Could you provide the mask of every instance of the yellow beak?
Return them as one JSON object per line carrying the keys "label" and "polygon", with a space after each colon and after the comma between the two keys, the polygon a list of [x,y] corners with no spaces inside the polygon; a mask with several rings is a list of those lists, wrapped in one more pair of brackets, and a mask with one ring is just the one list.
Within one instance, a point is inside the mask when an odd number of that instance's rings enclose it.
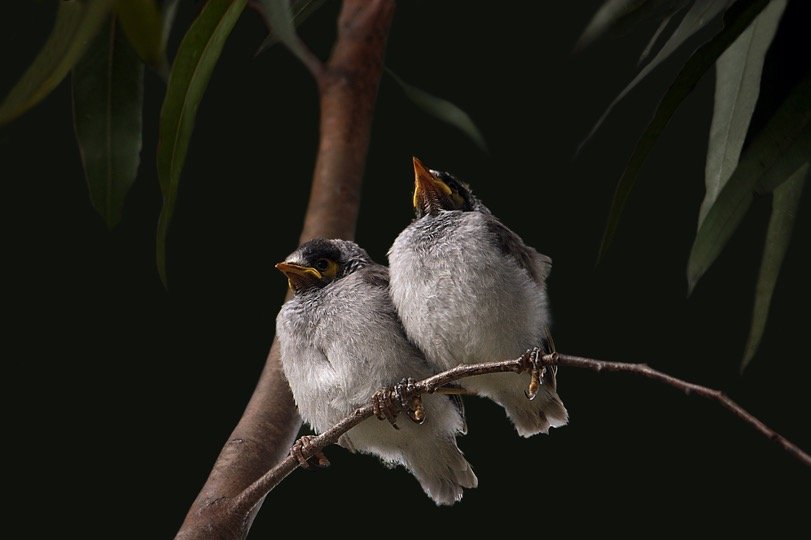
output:
{"label": "yellow beak", "polygon": [[446,202],[451,198],[452,192],[449,186],[442,180],[434,176],[418,158],[412,157],[413,161],[415,177],[415,188],[413,196],[413,204],[414,208],[422,208],[427,213],[433,213],[447,206]]}
{"label": "yellow beak", "polygon": [[290,289],[294,291],[316,283],[322,281],[322,276],[320,272],[314,268],[286,262],[280,262],[274,266],[287,276]]}

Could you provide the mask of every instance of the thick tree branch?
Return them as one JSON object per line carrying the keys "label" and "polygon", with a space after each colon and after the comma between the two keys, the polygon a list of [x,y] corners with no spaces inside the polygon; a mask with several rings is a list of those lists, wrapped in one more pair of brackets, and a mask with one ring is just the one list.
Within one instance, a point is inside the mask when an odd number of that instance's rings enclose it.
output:
{"label": "thick tree branch", "polygon": [[[682,391],[688,395],[694,394],[716,401],[763,435],[772,440],[806,466],[811,467],[811,456],[751,414],[720,391],[685,381],[651,368],[647,365],[604,361],[575,356],[553,353],[538,357],[535,367],[550,367],[557,366],[583,368],[599,372],[606,371],[633,373],[666,384]],[[444,385],[463,378],[490,373],[507,372],[520,373],[534,368],[526,353],[517,359],[496,362],[459,366],[415,383],[414,394],[430,393],[441,390]],[[268,471],[242,493],[231,501],[235,513],[244,514],[259,503],[270,491],[299,466],[298,460],[289,454],[283,461]],[[329,445],[337,442],[340,436],[362,421],[374,415],[372,402],[354,411],[335,426],[310,440],[310,444],[302,453],[308,460]]]}
{"label": "thick tree branch", "polygon": [[[322,66],[315,66],[313,56],[307,66],[316,78],[320,97],[320,140],[309,202],[299,242],[316,237],[353,239],[359,210],[360,192],[370,137],[373,114],[383,63],[384,51],[395,7],[394,0],[344,0],[338,22],[338,36],[329,60]],[[248,513],[234,512],[233,498],[245,490],[271,465],[280,461],[288,452],[301,425],[288,384],[281,369],[278,342],[274,340],[258,383],[244,413],[219,455],[206,482],[189,510],[176,538],[185,540],[218,538],[231,539],[245,538],[263,498],[253,500]]]}
{"label": "thick tree branch", "polygon": [[321,106],[320,138],[308,207],[300,239],[302,243],[315,237],[323,236],[354,239],[360,198],[360,190],[370,138],[375,103],[383,67],[384,51],[394,10],[394,0],[344,0],[338,23],[337,43],[324,70],[320,71],[317,77]]}

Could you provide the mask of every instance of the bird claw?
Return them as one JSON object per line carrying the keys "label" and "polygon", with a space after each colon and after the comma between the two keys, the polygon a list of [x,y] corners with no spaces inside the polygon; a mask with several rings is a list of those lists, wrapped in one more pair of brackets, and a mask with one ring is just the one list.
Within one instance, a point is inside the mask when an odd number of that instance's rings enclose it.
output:
{"label": "bird claw", "polygon": [[425,420],[425,413],[421,398],[417,390],[415,380],[411,378],[403,378],[400,382],[394,385],[377,391],[372,397],[373,413],[379,420],[388,420],[395,429],[399,429],[395,421],[400,410],[405,410],[410,420],[421,425]]}
{"label": "bird claw", "polygon": [[529,400],[534,400],[539,390],[546,367],[540,363],[541,353],[541,349],[537,346],[527,350],[524,354],[524,357],[529,365],[530,371],[530,382],[527,389],[524,393]]}
{"label": "bird claw", "polygon": [[412,401],[408,409],[406,409],[407,414],[412,421],[418,424],[424,423],[425,419],[425,413],[422,402],[421,397],[419,395],[412,397]]}
{"label": "bird claw", "polygon": [[396,423],[396,418],[398,414],[399,410],[393,399],[396,391],[393,387],[387,387],[379,390],[372,395],[372,402],[374,415],[380,420],[386,420],[396,429],[400,430]]}
{"label": "bird claw", "polygon": [[298,462],[301,467],[308,470],[310,466],[309,460],[305,457],[305,453],[309,453],[312,457],[316,458],[316,463],[319,469],[329,467],[330,463],[326,457],[322,450],[318,449],[313,445],[312,440],[316,437],[309,435],[304,435],[295,442],[291,448],[290,453]]}
{"label": "bird claw", "polygon": [[410,405],[409,400],[409,396],[416,394],[416,388],[414,379],[409,377],[410,378],[404,378],[392,387],[393,392],[397,397],[402,408],[407,410]]}
{"label": "bird claw", "polygon": [[417,391],[415,380],[409,377],[403,379],[394,386],[394,393],[398,398],[402,407],[406,412],[410,420],[418,424],[422,424],[425,420],[425,413],[422,402],[421,397]]}
{"label": "bird claw", "polygon": [[[524,369],[530,369],[530,382],[525,394],[529,400],[534,400],[541,386],[545,381],[554,391],[555,385],[555,380],[554,375],[557,370],[557,366],[558,354],[551,336],[547,328],[546,344],[548,345],[548,353],[543,351],[540,347],[536,346],[529,349],[522,355]],[[552,360],[545,364],[544,357],[543,356],[549,354]],[[552,375],[547,379],[547,369],[549,369]]]}

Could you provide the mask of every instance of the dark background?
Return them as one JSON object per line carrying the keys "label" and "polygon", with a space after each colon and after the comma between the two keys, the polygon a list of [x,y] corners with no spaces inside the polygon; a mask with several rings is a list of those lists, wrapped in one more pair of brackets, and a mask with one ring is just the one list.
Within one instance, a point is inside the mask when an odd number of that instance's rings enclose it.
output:
{"label": "dark background", "polygon": [[[154,266],[154,235],[160,203],[155,161],[158,116],[165,83],[147,72],[142,163],[119,226],[109,233],[90,205],[72,125],[69,83],[65,81],[41,104],[0,132],[0,158],[6,277],[6,440],[9,474],[21,480],[7,485],[7,494],[22,504],[10,518],[36,530],[47,525],[88,535],[172,538],[252,393],[274,334],[274,321],[285,292],[285,279],[272,267],[297,246],[319,134],[316,92],[308,72],[281,46],[253,57],[266,32],[257,13],[247,9],[230,37],[201,104],[183,176],[168,249],[169,291],[163,289]],[[491,153],[482,152],[457,131],[417,110],[389,77],[381,82],[356,239],[381,263],[392,240],[411,218],[412,155],[467,180],[491,209],[531,244],[555,260],[549,284],[558,350],[606,360],[638,362],[723,391],[768,424],[810,452],[807,333],[809,217],[806,191],[759,354],[742,377],[739,373],[771,199],[758,199],[730,245],[688,299],[685,268],[703,193],[703,170],[712,108],[713,76],[705,77],[677,112],[644,166],[609,255],[595,268],[596,255],[614,185],[669,76],[690,51],[680,51],[620,103],[590,144],[576,157],[573,150],[611,100],[636,73],[636,61],[655,24],[573,55],[573,43],[601,2],[512,3],[399,1],[387,50],[387,65],[408,82],[462,106],[482,130]],[[481,483],[452,508],[436,508],[404,470],[387,470],[371,458],[328,448],[333,467],[321,472],[296,471],[270,494],[252,527],[251,538],[267,538],[292,519],[302,534],[323,534],[335,529],[362,537],[395,533],[472,535],[494,528],[502,535],[657,534],[666,531],[723,533],[765,524],[776,534],[808,525],[810,470],[716,404],[636,376],[561,369],[558,388],[571,414],[570,426],[527,440],[517,437],[498,407],[475,399],[467,400],[469,435],[459,440]],[[791,0],[768,59],[756,126],[808,65],[808,2]],[[7,92],[47,36],[53,15],[52,3],[21,3],[2,23],[2,93]],[[323,59],[330,50],[339,3],[330,2],[302,26],[299,32]],[[201,3],[183,1],[169,46],[172,54]]]}

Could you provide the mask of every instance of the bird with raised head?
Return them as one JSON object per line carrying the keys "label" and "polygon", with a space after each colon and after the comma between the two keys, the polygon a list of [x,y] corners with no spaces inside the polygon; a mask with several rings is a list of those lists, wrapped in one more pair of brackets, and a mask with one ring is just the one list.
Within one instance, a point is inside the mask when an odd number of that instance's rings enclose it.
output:
{"label": "bird with raised head", "polygon": [[[387,267],[373,261],[365,250],[352,241],[334,239],[314,239],[303,244],[276,266],[287,278],[293,297],[283,304],[276,321],[276,334],[280,344],[282,366],[302,418],[317,433],[327,430],[357,408],[367,404],[384,388],[392,388],[410,378],[425,378],[435,373],[419,349],[408,340],[389,295],[389,272]],[[347,449],[375,455],[389,466],[401,465],[413,474],[426,494],[438,505],[450,505],[462,499],[464,489],[477,487],[477,478],[457,444],[456,437],[466,430],[463,410],[453,395],[428,394],[421,397],[424,416],[421,423],[410,420],[391,424],[368,419],[349,430],[338,442]]]}
{"label": "bird with raised head", "polygon": [[[551,321],[546,281],[551,269],[551,259],[527,244],[491,212],[473,193],[469,185],[448,173],[430,169],[414,157],[415,188],[413,194],[414,219],[396,238],[387,253],[391,276],[390,293],[408,336],[438,369],[445,370],[460,364],[472,364],[517,358],[531,349],[544,346]],[[519,435],[528,437],[568,424],[568,413],[556,391],[556,371],[550,368],[542,371],[541,384],[534,399],[528,399],[526,380],[509,372],[470,377],[459,382],[470,393],[491,399],[503,408]]]}

